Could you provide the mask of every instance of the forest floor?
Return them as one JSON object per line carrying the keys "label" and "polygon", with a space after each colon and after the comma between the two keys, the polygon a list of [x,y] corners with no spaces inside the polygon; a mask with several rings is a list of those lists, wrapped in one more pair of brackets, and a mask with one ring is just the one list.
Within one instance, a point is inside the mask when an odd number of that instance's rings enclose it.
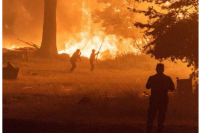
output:
{"label": "forest floor", "polygon": [[[77,67],[73,73],[69,73],[70,64],[69,61],[52,60],[30,59],[29,62],[22,62],[18,60],[12,60],[11,62],[20,69],[17,80],[3,80],[3,132],[6,133],[145,133],[145,127],[148,104],[149,100],[148,95],[150,91],[145,89],[146,82],[149,76],[155,74],[155,67],[157,61],[143,56],[141,57],[134,56],[132,59],[132,57],[115,60],[111,60],[95,62],[95,70],[90,73],[90,66],[87,59],[83,59],[82,62],[77,62]],[[196,94],[189,95],[185,94],[180,94],[176,92],[169,93],[169,98],[170,98],[165,125],[164,133],[198,133],[198,95]],[[188,78],[191,70],[185,66],[187,65],[182,63],[176,64],[169,62],[165,62],[165,74],[171,76],[176,85],[176,77],[183,78]],[[156,130],[157,121],[155,119],[154,128],[154,133]]]}

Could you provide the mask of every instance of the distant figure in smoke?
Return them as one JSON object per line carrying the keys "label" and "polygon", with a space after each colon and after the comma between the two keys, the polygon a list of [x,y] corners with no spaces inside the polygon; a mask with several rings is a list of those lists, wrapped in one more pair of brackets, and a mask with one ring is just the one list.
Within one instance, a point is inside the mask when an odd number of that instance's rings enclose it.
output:
{"label": "distant figure in smoke", "polygon": [[76,63],[77,59],[80,59],[81,62],[80,54],[81,56],[81,53],[79,49],[77,49],[73,54],[71,58],[70,57],[70,62],[72,65],[71,69],[70,67],[70,72],[73,72],[76,67]]}
{"label": "distant figure in smoke", "polygon": [[164,71],[164,64],[159,63],[156,67],[157,74],[149,77],[148,82],[147,80],[146,87],[147,89],[151,89],[151,93],[149,105],[148,112],[148,118],[146,128],[147,133],[150,133],[152,129],[153,125],[153,122],[156,115],[158,112],[158,122],[157,133],[162,133],[164,126],[164,122],[166,117],[166,113],[168,104],[168,90],[174,91],[172,90],[176,89],[174,88],[174,84],[171,78],[163,73]]}
{"label": "distant figure in smoke", "polygon": [[94,69],[94,63],[93,63],[95,60],[95,56],[99,54],[99,52],[95,53],[95,51],[96,50],[92,49],[92,53],[91,53],[89,61],[91,65],[91,71],[95,70]]}

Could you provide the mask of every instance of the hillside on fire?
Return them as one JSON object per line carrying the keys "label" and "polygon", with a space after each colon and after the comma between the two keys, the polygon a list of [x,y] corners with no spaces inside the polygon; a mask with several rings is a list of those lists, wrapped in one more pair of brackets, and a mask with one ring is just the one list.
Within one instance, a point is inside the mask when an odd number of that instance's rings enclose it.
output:
{"label": "hillside on fire", "polygon": [[2,120],[3,122],[2,129],[4,133],[108,133],[194,133],[198,133],[198,53],[198,0],[67,0],[3,0],[3,13],[2,20],[3,24],[2,49]]}

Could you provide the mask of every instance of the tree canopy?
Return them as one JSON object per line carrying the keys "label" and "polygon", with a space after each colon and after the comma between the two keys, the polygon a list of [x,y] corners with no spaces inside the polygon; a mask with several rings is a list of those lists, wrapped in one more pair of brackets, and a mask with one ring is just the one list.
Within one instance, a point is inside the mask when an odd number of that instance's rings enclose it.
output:
{"label": "tree canopy", "polygon": [[134,6],[134,0],[98,0],[99,3],[103,4],[102,9],[97,9],[93,11],[92,16],[93,22],[101,24],[101,26],[106,34],[113,34],[117,36],[120,36],[124,38],[132,38],[134,33],[133,30],[134,14],[128,10],[127,11],[127,6],[131,6],[130,5]]}
{"label": "tree canopy", "polygon": [[132,9],[134,13],[139,13],[143,14],[148,18],[148,22],[145,23],[139,22],[134,23],[135,26],[140,28],[144,30],[144,35],[150,40],[145,47],[147,53],[159,60],[161,60],[169,58],[173,61],[179,59],[183,61],[188,63],[188,66],[192,66],[196,69],[198,69],[198,0],[173,0],[169,1],[165,0],[135,0],[140,3],[146,2],[155,5],[150,7],[145,11],[144,10]]}

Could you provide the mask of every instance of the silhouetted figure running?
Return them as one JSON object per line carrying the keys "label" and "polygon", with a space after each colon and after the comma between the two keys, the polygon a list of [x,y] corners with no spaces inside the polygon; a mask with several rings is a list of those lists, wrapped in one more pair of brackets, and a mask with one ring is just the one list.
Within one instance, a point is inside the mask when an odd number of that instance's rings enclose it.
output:
{"label": "silhouetted figure running", "polygon": [[71,69],[70,67],[70,72],[73,72],[76,67],[76,63],[77,59],[80,59],[81,62],[80,54],[81,56],[81,53],[79,49],[77,49],[73,54],[71,58],[70,57],[70,62],[72,65]]}
{"label": "silhouetted figure running", "polygon": [[151,89],[151,93],[149,105],[148,112],[148,118],[146,128],[146,132],[149,133],[151,132],[153,126],[153,122],[156,115],[158,112],[158,122],[157,133],[162,133],[164,125],[165,117],[166,119],[166,114],[168,103],[168,90],[174,91],[172,90],[176,89],[174,88],[174,84],[171,78],[163,73],[164,71],[164,64],[160,64],[162,63],[158,64],[157,64],[156,68],[157,74],[149,77],[146,86],[147,89]]}
{"label": "silhouetted figure running", "polygon": [[93,63],[95,60],[95,56],[99,54],[99,52],[95,53],[95,50],[93,49],[91,54],[90,57],[89,61],[91,65],[91,71],[95,70],[94,69],[94,63]]}

